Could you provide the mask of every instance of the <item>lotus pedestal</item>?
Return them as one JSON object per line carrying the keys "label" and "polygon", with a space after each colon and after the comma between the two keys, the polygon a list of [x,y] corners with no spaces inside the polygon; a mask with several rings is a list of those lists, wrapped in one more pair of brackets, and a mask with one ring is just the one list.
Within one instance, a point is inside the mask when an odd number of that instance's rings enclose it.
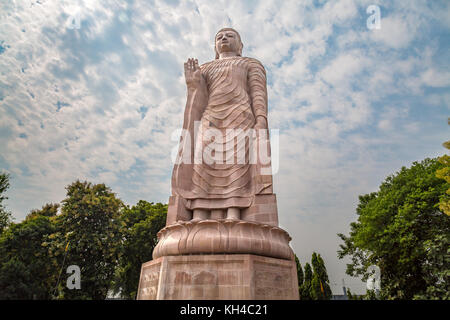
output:
{"label": "lotus pedestal", "polygon": [[294,300],[299,299],[297,279],[297,272],[292,250],[289,245],[290,237],[285,231],[277,227],[259,223],[239,220],[224,220],[180,221],[164,228],[158,234],[159,241],[153,252],[153,260],[142,265],[137,299],[142,300],[167,299],[188,300],[192,299],[205,300],[235,300],[283,299]]}

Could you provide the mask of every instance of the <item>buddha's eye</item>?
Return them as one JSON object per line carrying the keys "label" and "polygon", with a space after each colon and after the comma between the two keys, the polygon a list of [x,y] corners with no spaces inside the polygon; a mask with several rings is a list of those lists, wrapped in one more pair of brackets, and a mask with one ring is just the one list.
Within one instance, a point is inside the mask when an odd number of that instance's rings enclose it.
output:
{"label": "buddha's eye", "polygon": [[227,34],[228,37],[233,37],[235,36],[231,33]]}
{"label": "buddha's eye", "polygon": [[218,35],[217,38],[217,40],[220,40],[223,36],[222,35]]}

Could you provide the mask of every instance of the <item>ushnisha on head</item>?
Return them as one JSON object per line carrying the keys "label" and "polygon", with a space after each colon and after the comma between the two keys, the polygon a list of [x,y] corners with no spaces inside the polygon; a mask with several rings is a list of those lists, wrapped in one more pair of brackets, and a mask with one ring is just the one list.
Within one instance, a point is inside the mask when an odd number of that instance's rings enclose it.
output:
{"label": "ushnisha on head", "polygon": [[241,56],[242,54],[243,44],[241,38],[239,34],[235,29],[231,28],[221,28],[217,33],[215,37],[215,54],[216,52],[215,60],[223,57],[232,56]]}

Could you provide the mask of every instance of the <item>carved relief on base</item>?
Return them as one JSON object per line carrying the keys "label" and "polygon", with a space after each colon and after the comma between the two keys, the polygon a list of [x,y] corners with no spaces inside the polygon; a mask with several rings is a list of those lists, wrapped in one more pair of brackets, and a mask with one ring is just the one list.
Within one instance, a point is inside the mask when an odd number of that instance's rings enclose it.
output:
{"label": "carved relief on base", "polygon": [[[204,255],[166,256],[143,264],[137,300],[173,300],[252,300],[281,299],[294,300],[298,299],[298,285],[296,265],[295,261],[245,254],[226,254],[222,255]],[[158,273],[158,281],[151,282],[152,277],[154,273]]]}
{"label": "carved relief on base", "polygon": [[156,263],[141,269],[140,281],[139,284],[138,292],[140,299],[145,300],[157,300],[157,293],[159,285],[159,280],[161,265],[161,263]]}

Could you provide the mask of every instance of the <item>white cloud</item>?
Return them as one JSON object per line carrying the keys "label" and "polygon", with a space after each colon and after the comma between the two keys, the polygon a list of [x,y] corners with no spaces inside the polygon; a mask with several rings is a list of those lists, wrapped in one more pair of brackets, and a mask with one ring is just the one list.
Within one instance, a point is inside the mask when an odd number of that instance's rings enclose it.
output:
{"label": "white cloud", "polygon": [[408,45],[414,38],[414,32],[412,32],[411,27],[400,17],[387,17],[381,19],[381,29],[368,31],[368,37],[372,40],[376,41],[382,44],[386,45],[391,48],[398,49],[402,48]]}
{"label": "white cloud", "polygon": [[322,78],[327,82],[335,86],[338,85],[342,85],[343,82],[347,82],[350,80],[352,80],[359,75],[359,73],[363,71],[365,61],[359,52],[347,52],[337,57],[337,58],[332,61],[330,65],[326,66],[321,72]]}
{"label": "white cloud", "polygon": [[446,87],[450,86],[450,72],[446,71],[440,71],[433,69],[429,69],[424,72],[423,72],[421,76],[422,84],[427,86],[436,87]]}

